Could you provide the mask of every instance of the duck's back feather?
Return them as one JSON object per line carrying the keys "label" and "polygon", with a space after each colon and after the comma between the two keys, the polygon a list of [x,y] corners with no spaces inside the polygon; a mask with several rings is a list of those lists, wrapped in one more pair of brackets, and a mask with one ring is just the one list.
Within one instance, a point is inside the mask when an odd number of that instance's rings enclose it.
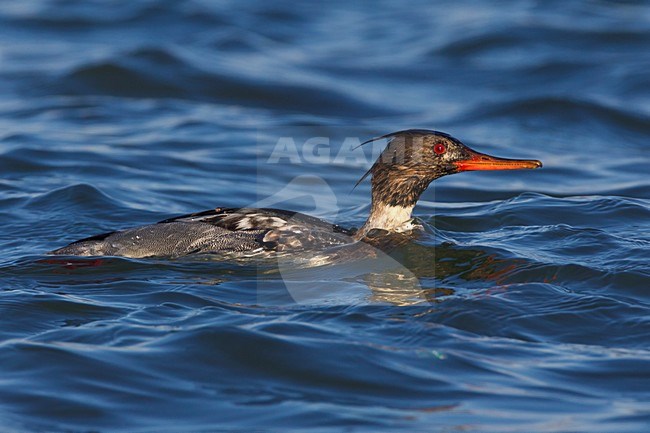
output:
{"label": "duck's back feather", "polygon": [[177,257],[192,254],[204,254],[232,252],[253,254],[258,252],[315,249],[320,249],[352,242],[351,236],[354,232],[301,213],[269,208],[256,209],[252,208],[218,208],[167,219],[154,224],[96,235],[73,242],[67,246],[51,252],[58,255],[142,257],[163,256]]}

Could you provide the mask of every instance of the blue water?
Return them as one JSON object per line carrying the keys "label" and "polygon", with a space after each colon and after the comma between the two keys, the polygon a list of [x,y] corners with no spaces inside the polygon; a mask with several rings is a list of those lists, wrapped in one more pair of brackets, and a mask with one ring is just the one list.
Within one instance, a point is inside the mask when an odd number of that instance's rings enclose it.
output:
{"label": "blue water", "polygon": [[[463,431],[480,432],[646,432],[650,423],[650,36],[650,3],[642,1],[351,2],[153,1],[81,1],[27,0],[0,2],[0,432],[37,432]],[[524,172],[463,173],[437,180],[415,209],[426,233],[388,256],[309,268],[282,261],[169,260],[106,258],[55,260],[44,253],[78,238],[213,207],[269,204],[322,216],[346,226],[359,226],[369,211],[369,183],[351,188],[371,164],[373,148],[353,152],[351,144],[406,127],[444,130],[484,153],[543,160],[544,169]],[[305,144],[315,137],[326,138],[316,147]]]}

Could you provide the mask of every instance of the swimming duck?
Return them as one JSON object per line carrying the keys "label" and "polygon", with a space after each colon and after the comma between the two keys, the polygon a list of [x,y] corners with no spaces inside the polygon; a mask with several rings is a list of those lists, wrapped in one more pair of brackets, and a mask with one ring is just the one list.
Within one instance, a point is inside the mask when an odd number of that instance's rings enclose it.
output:
{"label": "swimming duck", "polygon": [[465,171],[532,169],[543,167],[541,161],[498,158],[474,151],[457,139],[443,132],[419,129],[410,129],[396,132],[372,139],[365,143],[384,138],[389,142],[376,161],[357,183],[371,175],[371,208],[366,222],[358,229],[348,229],[302,213],[270,208],[216,208],[164,220],[157,223],[100,234],[75,241],[49,253],[56,255],[87,256],[120,256],[136,258],[153,257],[179,257],[194,254],[226,254],[230,253],[250,255],[265,252],[285,252],[324,249],[356,242],[374,242],[383,236],[397,233],[408,234],[417,232],[418,226],[412,218],[412,212],[420,196],[436,178]]}

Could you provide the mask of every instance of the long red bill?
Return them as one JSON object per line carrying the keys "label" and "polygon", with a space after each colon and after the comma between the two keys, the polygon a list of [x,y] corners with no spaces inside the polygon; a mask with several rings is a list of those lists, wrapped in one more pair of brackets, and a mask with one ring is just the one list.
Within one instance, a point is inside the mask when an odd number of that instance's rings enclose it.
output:
{"label": "long red bill", "polygon": [[542,162],[538,160],[526,160],[499,158],[473,151],[470,151],[470,158],[460,161],[454,163],[460,171],[494,170],[505,170],[528,169],[533,169],[542,167]]}

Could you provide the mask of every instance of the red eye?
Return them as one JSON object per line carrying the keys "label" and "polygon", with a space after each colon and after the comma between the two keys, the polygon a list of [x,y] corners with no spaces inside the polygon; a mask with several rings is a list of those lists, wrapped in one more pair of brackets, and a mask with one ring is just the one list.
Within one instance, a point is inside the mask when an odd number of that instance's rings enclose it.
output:
{"label": "red eye", "polygon": [[436,154],[440,155],[445,153],[446,152],[446,148],[444,144],[440,143],[436,143],[433,149]]}

